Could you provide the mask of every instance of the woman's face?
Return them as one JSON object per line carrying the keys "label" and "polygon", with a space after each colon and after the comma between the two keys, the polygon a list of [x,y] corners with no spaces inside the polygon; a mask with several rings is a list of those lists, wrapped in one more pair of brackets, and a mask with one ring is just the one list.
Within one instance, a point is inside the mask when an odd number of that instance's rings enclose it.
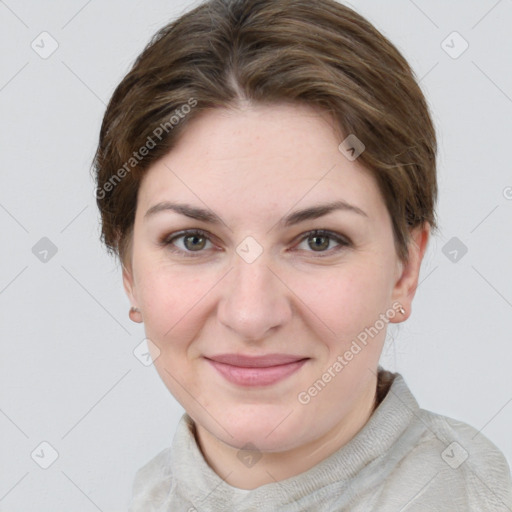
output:
{"label": "woman's face", "polygon": [[[323,437],[364,410],[367,414],[375,392],[375,373],[385,338],[387,322],[400,322],[407,317],[397,312],[400,302],[409,314],[420,262],[414,257],[410,266],[403,267],[395,252],[391,220],[376,184],[357,159],[351,162],[337,147],[343,141],[324,112],[303,106],[285,104],[278,106],[254,106],[235,111],[221,109],[207,111],[189,125],[178,145],[149,169],[139,189],[130,266],[124,271],[124,283],[132,304],[140,309],[157,370],[167,387],[195,421],[211,435],[237,449],[250,443],[261,451],[278,451],[300,447]],[[336,203],[347,206],[313,214],[315,209]],[[270,356],[255,361],[252,356]]]}

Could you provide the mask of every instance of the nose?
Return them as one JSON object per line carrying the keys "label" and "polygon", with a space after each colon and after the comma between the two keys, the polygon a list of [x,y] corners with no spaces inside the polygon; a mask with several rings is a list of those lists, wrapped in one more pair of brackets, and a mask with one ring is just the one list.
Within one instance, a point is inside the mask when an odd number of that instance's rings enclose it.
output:
{"label": "nose", "polygon": [[238,257],[234,258],[234,267],[225,279],[222,298],[217,311],[219,321],[241,339],[245,341],[256,341],[261,340],[268,336],[270,331],[275,330],[284,325],[289,321],[292,315],[292,307],[290,301],[290,292],[276,271],[268,264],[268,260],[262,256],[250,264]]}

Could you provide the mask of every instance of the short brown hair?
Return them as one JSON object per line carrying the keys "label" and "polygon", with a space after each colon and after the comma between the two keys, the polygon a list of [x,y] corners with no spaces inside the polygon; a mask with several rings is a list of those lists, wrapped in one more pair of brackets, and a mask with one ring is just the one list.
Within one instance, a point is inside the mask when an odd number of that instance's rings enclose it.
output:
{"label": "short brown hair", "polygon": [[102,221],[101,239],[111,253],[117,254],[123,263],[128,255],[133,229],[139,184],[149,166],[173,148],[189,122],[207,108],[234,108],[241,101],[262,104],[297,102],[322,108],[332,114],[343,133],[355,135],[366,147],[359,160],[374,176],[391,217],[397,253],[401,261],[407,261],[410,230],[427,222],[436,230],[435,207],[437,196],[436,163],[437,144],[435,132],[425,98],[408,63],[394,45],[369,22],[351,9],[333,0],[211,0],[201,4],[159,30],[136,60],[132,68],[117,87],[110,101],[103,119],[94,165],[98,203]]}

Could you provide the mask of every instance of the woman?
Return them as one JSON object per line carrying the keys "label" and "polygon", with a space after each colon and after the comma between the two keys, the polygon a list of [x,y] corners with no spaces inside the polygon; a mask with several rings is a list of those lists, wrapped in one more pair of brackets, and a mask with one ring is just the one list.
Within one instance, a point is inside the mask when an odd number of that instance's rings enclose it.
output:
{"label": "woman", "polygon": [[436,137],[426,102],[409,66],[397,49],[360,15],[333,0],[213,0],[200,5],[159,31],[116,89],[105,114],[95,161],[98,203],[102,217],[102,240],[123,264],[123,282],[132,306],[129,318],[144,325],[153,361],[165,385],[185,409],[172,444],[147,463],[136,475],[130,511],[288,511],[511,510],[512,486],[506,459],[492,443],[467,424],[421,409],[400,374],[387,372],[378,364],[389,323],[401,323],[410,316],[422,259],[432,231],[436,229]]}

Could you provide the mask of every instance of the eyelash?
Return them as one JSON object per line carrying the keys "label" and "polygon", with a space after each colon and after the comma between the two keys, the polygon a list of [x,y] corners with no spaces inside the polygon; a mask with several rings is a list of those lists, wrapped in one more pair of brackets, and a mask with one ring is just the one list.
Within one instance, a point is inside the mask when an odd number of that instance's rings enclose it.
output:
{"label": "eyelash", "polygon": [[[178,239],[196,235],[211,242],[209,235],[207,232],[200,229],[192,229],[190,230],[186,230],[173,234],[164,237],[160,240],[160,244],[166,247],[173,253],[177,253],[186,258],[200,257],[204,251],[199,251],[195,254],[191,251],[186,251],[176,248],[172,243]],[[328,237],[340,245],[338,247],[317,253],[314,257],[325,257],[333,255],[331,251],[338,252],[344,248],[352,246],[351,241],[347,238],[340,235],[334,232],[320,229],[321,230],[313,230],[305,233],[300,239],[298,243],[299,244],[311,237],[317,236]],[[315,253],[315,251],[306,251],[309,252]]]}

